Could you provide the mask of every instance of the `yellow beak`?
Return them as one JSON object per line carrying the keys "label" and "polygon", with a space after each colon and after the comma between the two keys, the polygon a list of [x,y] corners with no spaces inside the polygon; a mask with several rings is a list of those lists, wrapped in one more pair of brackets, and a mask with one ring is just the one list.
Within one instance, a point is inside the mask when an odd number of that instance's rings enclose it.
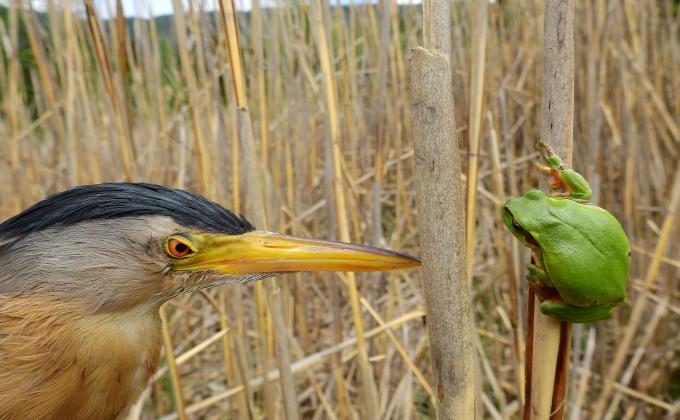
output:
{"label": "yellow beak", "polygon": [[373,247],[339,242],[299,238],[262,231],[255,231],[239,235],[203,235],[191,238],[197,241],[197,251],[193,256],[176,261],[175,270],[218,270],[226,274],[237,275],[259,273],[317,271],[379,271],[420,267],[420,260],[408,255]]}

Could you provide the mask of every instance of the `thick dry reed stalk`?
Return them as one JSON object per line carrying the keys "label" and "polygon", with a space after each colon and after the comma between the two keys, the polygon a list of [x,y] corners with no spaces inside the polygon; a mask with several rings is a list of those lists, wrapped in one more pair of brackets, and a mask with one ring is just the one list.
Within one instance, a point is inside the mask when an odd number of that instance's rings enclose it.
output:
{"label": "thick dry reed stalk", "polygon": [[419,212],[418,217],[424,278],[423,285],[428,313],[428,325],[433,367],[434,382],[436,389],[438,418],[471,418],[474,414],[474,372],[472,359],[471,326],[465,269],[464,243],[462,231],[463,211],[457,204],[463,195],[459,177],[455,175],[460,171],[452,119],[453,106],[449,76],[448,59],[439,53],[416,47],[411,54],[411,78],[412,82],[411,91],[414,114],[414,146],[416,153],[416,184]]}
{"label": "thick dry reed stalk", "polygon": [[[574,85],[574,0],[546,0],[544,14],[544,51],[542,85],[541,139],[551,145],[555,153],[561,157],[567,166],[571,166],[573,145]],[[526,379],[531,385],[530,393],[526,397],[524,415],[525,419],[547,420],[548,418],[561,419],[566,390],[565,384],[568,379],[570,347],[570,324],[546,316],[541,313],[539,297],[534,297],[533,338],[531,358],[526,357],[527,363],[531,363],[531,376]],[[546,186],[546,181],[542,180],[542,187]]]}
{"label": "thick dry reed stalk", "polygon": [[418,225],[423,265],[423,288],[426,302],[431,359],[437,399],[436,406],[437,417],[441,419],[473,418],[475,414],[475,383],[471,313],[467,283],[464,232],[465,219],[462,204],[463,191],[460,176],[460,166],[455,123],[453,119],[454,109],[449,60],[449,5],[447,1],[425,1],[423,5],[424,13],[424,48],[418,47],[411,50],[410,65],[410,89],[413,124],[414,151],[416,164],[416,189],[418,209]]}

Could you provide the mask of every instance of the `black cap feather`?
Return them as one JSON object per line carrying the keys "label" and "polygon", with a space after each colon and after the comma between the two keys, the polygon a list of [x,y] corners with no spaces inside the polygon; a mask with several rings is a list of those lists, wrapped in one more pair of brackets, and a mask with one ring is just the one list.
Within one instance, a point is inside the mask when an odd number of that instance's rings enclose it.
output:
{"label": "black cap feather", "polygon": [[0,224],[0,238],[9,238],[22,236],[56,226],[67,226],[91,220],[112,219],[139,216],[168,216],[180,225],[207,232],[236,235],[256,230],[246,219],[203,197],[184,191],[153,184],[137,183],[105,183],[101,184],[80,186],[51,196],[41,201],[17,215]]}

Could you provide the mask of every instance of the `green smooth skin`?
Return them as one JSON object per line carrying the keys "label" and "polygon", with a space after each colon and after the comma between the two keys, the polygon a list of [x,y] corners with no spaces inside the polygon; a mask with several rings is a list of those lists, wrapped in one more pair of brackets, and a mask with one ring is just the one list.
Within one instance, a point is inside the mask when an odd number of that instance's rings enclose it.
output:
{"label": "green smooth skin", "polygon": [[603,304],[590,307],[581,307],[567,304],[559,300],[547,299],[541,303],[540,308],[542,313],[548,316],[572,323],[586,323],[609,318],[613,315],[613,308],[618,304]]}
{"label": "green smooth skin", "polygon": [[[616,218],[602,208],[581,202],[571,197],[549,196],[539,190],[532,189],[522,197],[507,201],[502,210],[502,218],[508,229],[525,245],[533,249],[537,264],[530,269],[530,275],[546,285],[556,289],[561,299],[545,299],[541,305],[541,311],[546,315],[568,322],[582,323],[611,318],[612,308],[626,302],[626,286],[630,264],[629,243],[626,235]],[[569,185],[577,186],[574,196],[581,197],[591,189],[578,189],[581,181],[577,179]]]}
{"label": "green smooth skin", "polygon": [[557,176],[565,183],[570,192],[565,195],[572,199],[586,201],[590,200],[592,197],[592,191],[584,177],[580,174],[572,169],[560,169]]}
{"label": "green smooth skin", "polygon": [[545,158],[547,165],[554,171],[554,175],[564,183],[569,191],[568,193],[559,193],[554,196],[564,196],[572,199],[584,201],[590,200],[592,197],[592,191],[588,183],[582,175],[573,169],[563,167],[561,159],[558,156],[554,155]]}

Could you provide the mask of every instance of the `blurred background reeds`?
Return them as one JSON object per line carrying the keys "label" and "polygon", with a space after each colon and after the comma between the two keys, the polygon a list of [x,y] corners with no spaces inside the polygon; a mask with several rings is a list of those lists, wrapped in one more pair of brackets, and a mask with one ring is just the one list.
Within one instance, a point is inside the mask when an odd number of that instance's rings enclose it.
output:
{"label": "blurred background reeds", "polygon": [[[174,15],[126,18],[123,1],[0,1],[0,221],[43,197],[74,185],[112,181],[150,181],[196,192],[248,216],[248,202],[261,193],[267,229],[303,236],[344,239],[418,254],[411,115],[407,66],[410,49],[422,43],[422,12],[420,4],[344,2],[278,2],[276,7],[263,7],[258,0],[235,14],[244,84],[234,83],[228,45],[231,0],[221,0],[224,16],[213,2],[173,0]],[[619,217],[631,240],[633,261],[628,303],[609,321],[575,327],[566,417],[587,419],[596,409],[612,418],[677,418],[680,412],[680,239],[676,220],[680,209],[680,7],[678,1],[575,1],[575,62],[574,166],[591,182],[595,202]],[[416,270],[357,275],[359,311],[353,310],[351,278],[336,274],[287,275],[278,282],[281,309],[271,312],[272,294],[254,286],[231,286],[178,297],[164,307],[170,355],[130,416],[134,418],[283,418],[283,400],[292,394],[281,389],[276,361],[282,356],[274,338],[285,337],[295,384],[294,403],[303,418],[364,418],[366,389],[361,353],[366,350],[380,418],[429,418],[435,415],[420,273]],[[452,2],[452,74],[463,171],[477,192],[468,225],[472,302],[481,411],[485,418],[520,418],[526,286],[523,270],[530,256],[503,228],[497,213],[504,200],[537,185],[538,174],[531,168],[540,127],[543,6],[541,0],[492,2],[460,1]],[[260,192],[247,179],[238,130],[238,105],[248,105]],[[137,10],[153,9],[153,2],[139,0]],[[358,321],[366,339],[356,339]]]}

